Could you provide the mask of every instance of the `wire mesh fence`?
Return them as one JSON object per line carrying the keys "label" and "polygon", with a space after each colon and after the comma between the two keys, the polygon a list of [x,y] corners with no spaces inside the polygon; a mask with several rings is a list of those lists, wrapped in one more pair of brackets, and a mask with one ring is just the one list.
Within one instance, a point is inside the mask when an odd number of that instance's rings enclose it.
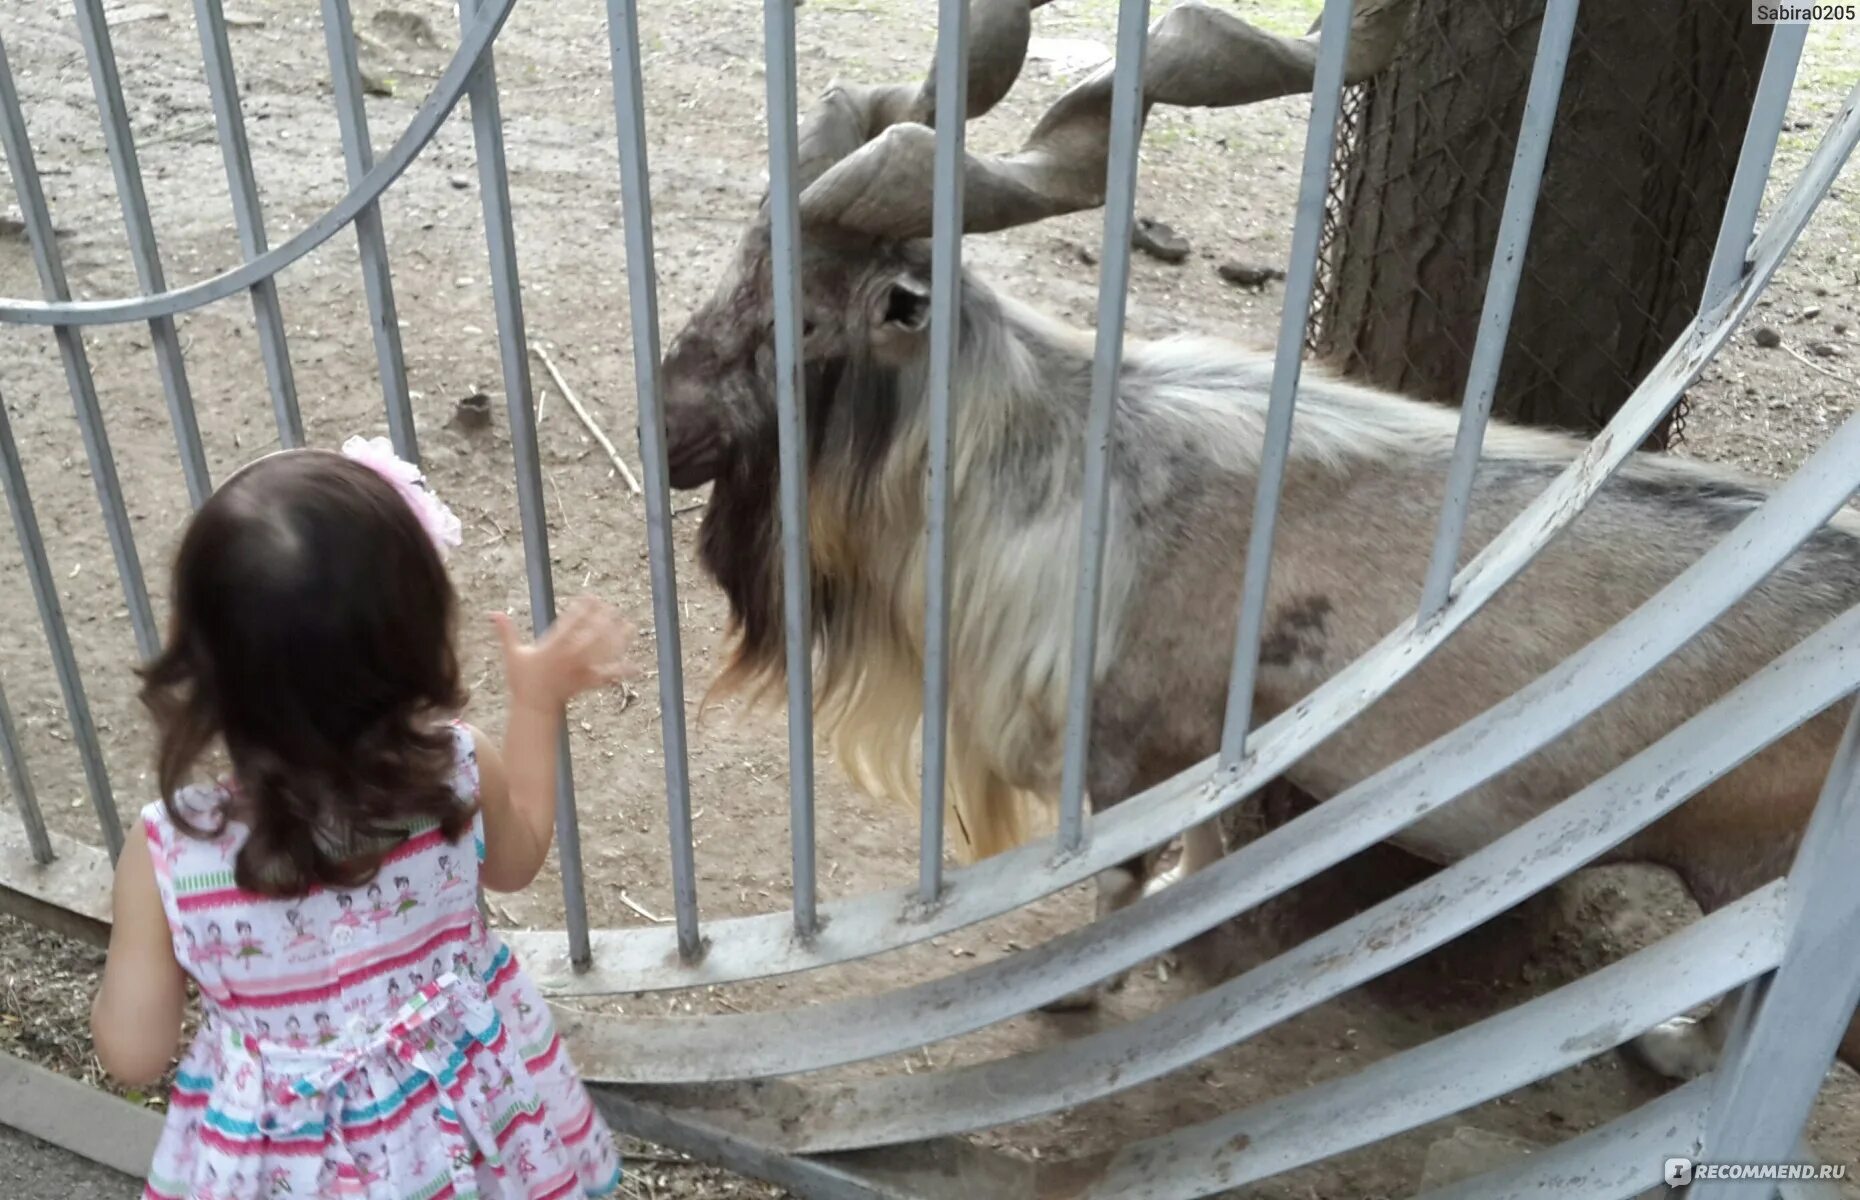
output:
{"label": "wire mesh fence", "polygon": [[[1651,367],[1698,303],[1768,41],[1769,27],[1753,24],[1739,0],[1658,0],[1643,5],[1588,4],[1581,11],[1494,411],[1505,417],[1590,432],[1599,429]],[[1346,97],[1327,208],[1321,287],[1314,308],[1310,347],[1379,385],[1457,403],[1464,387],[1543,0],[1419,0],[1399,64]],[[1652,440],[1663,447],[1683,437],[1684,401]]]}

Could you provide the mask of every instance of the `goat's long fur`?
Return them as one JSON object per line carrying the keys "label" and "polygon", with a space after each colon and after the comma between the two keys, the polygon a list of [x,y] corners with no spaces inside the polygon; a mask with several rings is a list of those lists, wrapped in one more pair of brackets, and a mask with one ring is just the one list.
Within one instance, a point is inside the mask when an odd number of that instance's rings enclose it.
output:
{"label": "goat's long fur", "polygon": [[[968,282],[957,373],[952,518],[950,798],[959,848],[981,858],[1028,839],[1047,819],[1058,778],[1079,548],[1083,431],[1089,396],[1090,338]],[[1208,660],[1203,682],[1223,678],[1272,365],[1266,354],[1207,339],[1187,338],[1129,346],[1120,380],[1096,674],[1100,694],[1093,741],[1153,701],[1145,721],[1192,726],[1155,763],[1094,770],[1094,801],[1107,803],[1202,756],[1221,715],[1207,685],[1172,698],[1168,679],[1105,689],[1108,676],[1182,669],[1187,654]],[[921,723],[927,378],[921,360],[897,368],[857,355],[808,365],[811,420],[810,511],[819,714],[843,766],[861,788],[916,806],[915,743]],[[1261,689],[1262,712],[1280,710],[1379,637],[1413,603],[1458,414],[1307,370],[1300,390]],[[715,492],[705,531],[705,560],[733,594],[744,635],[719,688],[763,692],[782,679],[773,440],[764,452],[740,451]],[[1338,572],[1383,568],[1374,558],[1326,563],[1307,523],[1335,496],[1338,516],[1353,522],[1348,495],[1387,475],[1390,500],[1366,497],[1380,518],[1413,531],[1385,565],[1400,578],[1358,578],[1354,587],[1388,594],[1358,614],[1359,631],[1310,645],[1351,585]],[[1760,486],[1682,459],[1636,457],[1605,494],[1619,504],[1659,505],[1714,534],[1763,498]],[[1581,449],[1571,436],[1492,424],[1467,552],[1488,538]],[[1693,537],[1650,554],[1648,545],[1668,535],[1602,503],[1582,519],[1608,539],[1608,554],[1649,560],[1628,589],[1635,604],[1680,570]],[[1331,790],[1443,729],[1437,719],[1388,737],[1344,738],[1334,764],[1315,754],[1305,774]],[[1627,611],[1612,599],[1605,620],[1540,632],[1501,681],[1464,690],[1496,700]],[[1860,597],[1860,524],[1841,517],[1822,546],[1842,568],[1805,598],[1824,618]],[[1490,820],[1434,818],[1461,831],[1419,835],[1445,856],[1529,814],[1502,802]],[[1157,656],[1153,621],[1179,620],[1184,610],[1206,614],[1170,637],[1201,639]],[[1148,668],[1132,665],[1133,642],[1147,641]],[[757,587],[730,586],[753,563]],[[1754,638],[1771,654],[1795,639]],[[1820,623],[1787,622],[1796,637]]]}

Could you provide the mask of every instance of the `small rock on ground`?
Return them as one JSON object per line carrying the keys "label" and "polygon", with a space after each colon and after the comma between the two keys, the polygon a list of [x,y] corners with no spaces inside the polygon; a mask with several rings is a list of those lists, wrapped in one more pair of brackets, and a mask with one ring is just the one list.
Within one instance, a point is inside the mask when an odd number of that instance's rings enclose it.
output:
{"label": "small rock on ground", "polygon": [[452,422],[457,428],[468,431],[473,431],[485,428],[490,424],[492,416],[490,397],[485,392],[475,392],[459,399],[456,403]]}
{"label": "small rock on ground", "polygon": [[169,19],[169,13],[162,5],[151,3],[139,3],[123,5],[105,10],[106,22],[113,27],[141,21],[158,20],[164,21]]}
{"label": "small rock on ground", "polygon": [[1283,271],[1276,268],[1250,264],[1235,260],[1228,260],[1217,266],[1217,273],[1221,279],[1236,286],[1257,289],[1274,280],[1283,280],[1285,276]]}
{"label": "small rock on ground", "polygon": [[383,9],[376,12],[371,20],[374,28],[384,36],[415,46],[434,47],[440,44],[433,27],[427,17],[422,14],[394,9]]}
{"label": "small rock on ground", "polygon": [[1472,1126],[1460,1126],[1450,1134],[1434,1142],[1428,1149],[1416,1194],[1426,1194],[1454,1183],[1480,1175],[1508,1164],[1538,1148],[1536,1144],[1514,1136],[1492,1132]]}
{"label": "small rock on ground", "polygon": [[1147,218],[1138,218],[1132,232],[1132,243],[1134,247],[1161,261],[1175,263],[1183,262],[1190,254],[1190,243],[1170,226]]}

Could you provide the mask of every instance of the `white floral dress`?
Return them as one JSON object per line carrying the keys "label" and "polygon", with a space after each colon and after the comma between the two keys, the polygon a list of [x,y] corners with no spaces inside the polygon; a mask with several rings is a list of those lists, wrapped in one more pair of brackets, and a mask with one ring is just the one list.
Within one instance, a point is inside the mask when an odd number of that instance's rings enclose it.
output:
{"label": "white floral dress", "polygon": [[[233,861],[248,831],[235,821],[214,841],[180,833],[162,804],[154,803],[141,813],[162,901],[181,963],[199,986],[205,1019],[177,1074],[164,1132],[146,1185],[145,1200],[243,1200],[340,1197],[356,1200],[552,1200],[609,1195],[618,1190],[620,1165],[612,1140],[561,1044],[547,1006],[500,939],[486,928],[477,901],[483,825],[475,818],[470,842],[448,843],[435,825],[416,826],[365,887],[280,900],[244,892],[233,883]],[[228,791],[195,787],[176,800],[199,828],[215,828]],[[475,801],[479,780],[469,732],[455,725],[458,795]]]}

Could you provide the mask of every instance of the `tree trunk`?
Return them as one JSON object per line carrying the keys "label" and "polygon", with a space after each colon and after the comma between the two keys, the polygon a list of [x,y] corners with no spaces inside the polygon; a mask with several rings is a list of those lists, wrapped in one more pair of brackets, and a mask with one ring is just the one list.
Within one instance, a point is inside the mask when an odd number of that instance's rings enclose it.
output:
{"label": "tree trunk", "polygon": [[[1748,0],[1612,0],[1582,5],[1495,403],[1499,416],[1591,432],[1607,420],[1695,314],[1768,42],[1769,27],[1751,23]],[[1543,0],[1421,0],[1397,62],[1360,91],[1353,128],[1344,128],[1332,201],[1327,286],[1316,309],[1315,347],[1354,375],[1405,393],[1457,404],[1467,373],[1539,30]]]}

